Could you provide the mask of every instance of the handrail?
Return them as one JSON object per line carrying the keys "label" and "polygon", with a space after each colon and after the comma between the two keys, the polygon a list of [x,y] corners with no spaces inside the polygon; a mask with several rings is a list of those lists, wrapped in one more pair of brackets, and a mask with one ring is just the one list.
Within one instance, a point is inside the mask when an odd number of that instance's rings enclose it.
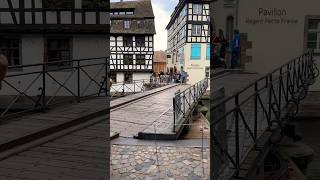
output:
{"label": "handrail", "polygon": [[[218,179],[226,174],[223,172],[230,172],[231,169],[222,169],[222,167],[229,167],[233,168],[235,177],[239,171],[241,163],[248,153],[256,144],[260,136],[267,130],[276,127],[282,127],[283,121],[297,114],[299,102],[306,97],[309,86],[314,83],[315,78],[320,75],[313,58],[313,51],[309,51],[304,54],[284,64],[267,74],[258,78],[241,89],[237,91],[230,96],[221,99],[210,107],[210,112],[218,112],[220,108],[225,109],[223,113],[210,115],[210,125],[213,136],[211,136],[214,142],[213,146],[221,150],[221,158],[213,155],[210,158],[224,159],[220,167],[210,167],[212,172],[221,172],[221,174],[211,174],[211,179]],[[234,144],[231,149],[227,144]],[[225,130],[220,128],[225,126]]]}
{"label": "handrail", "polygon": [[151,89],[156,88],[167,85],[173,83],[172,78],[169,76],[163,76],[159,77],[152,77],[148,79],[133,80],[132,82],[126,82],[126,81],[114,83],[112,85],[110,88],[110,98],[117,97],[119,94],[121,97],[126,95],[127,94],[132,94],[143,92]]}
{"label": "handrail", "polygon": [[206,78],[186,89],[180,92],[180,90],[177,91],[173,99],[173,111],[174,115],[173,120],[173,132],[175,132],[180,129],[177,129],[182,126],[184,120],[191,120],[192,112],[202,96],[205,92],[208,87],[208,78]]}
{"label": "handrail", "polygon": [[[86,58],[65,60],[14,66],[10,66],[9,69],[19,69],[19,71],[9,71],[9,73],[2,82],[2,88],[0,92],[0,120],[15,116],[35,110],[44,110],[48,107],[58,104],[73,101],[80,101],[87,98],[101,96],[102,90],[106,90],[104,96],[108,96],[106,78],[108,76],[107,72],[109,61],[109,57],[98,57],[94,58]],[[69,63],[64,66],[50,66],[58,63]]]}

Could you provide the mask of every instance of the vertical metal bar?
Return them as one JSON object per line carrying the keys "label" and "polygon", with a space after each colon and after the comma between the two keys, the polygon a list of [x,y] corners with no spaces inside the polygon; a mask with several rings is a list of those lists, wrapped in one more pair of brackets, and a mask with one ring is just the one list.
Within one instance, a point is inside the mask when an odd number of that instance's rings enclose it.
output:
{"label": "vertical metal bar", "polygon": [[19,3],[19,11],[20,15],[19,13],[20,17],[20,24],[24,25],[25,23],[25,11],[24,13],[25,9],[25,0],[20,0]]}
{"label": "vertical metal bar", "polygon": [[289,80],[291,79],[289,79],[291,75],[289,65],[288,63],[287,68],[287,72],[286,87],[286,96],[287,102],[289,99]]}
{"label": "vertical metal bar", "polygon": [[255,99],[254,106],[254,136],[256,142],[257,139],[257,129],[258,113],[258,84],[259,83],[255,82],[254,91],[255,89],[255,97],[254,101]]}
{"label": "vertical metal bar", "polygon": [[176,107],[175,102],[175,96],[173,99],[173,132],[175,132],[176,116],[176,108],[175,105]]}
{"label": "vertical metal bar", "polygon": [[81,83],[80,78],[80,62],[81,61],[77,60],[77,86],[78,98],[78,102],[80,102],[80,95],[81,97],[80,92],[80,81]]}
{"label": "vertical metal bar", "polygon": [[[106,77],[105,82],[106,80],[105,85],[105,96],[107,97],[110,93],[111,86],[110,81],[109,79],[111,78],[108,76],[108,66],[109,62],[108,61],[108,57],[106,57],[105,60],[105,66],[104,64],[105,70],[105,79]],[[110,85],[108,85],[109,83]]]}
{"label": "vertical metal bar", "polygon": [[272,117],[271,118],[272,114],[271,116],[272,108],[272,104],[271,106],[272,102],[272,74],[269,75],[268,88],[269,88],[268,91],[269,89],[268,93],[268,97],[269,101],[268,105],[269,105],[268,111],[269,125],[270,126],[272,125],[270,124]]}
{"label": "vertical metal bar", "polygon": [[46,106],[46,63],[43,63],[42,68],[42,76],[43,74],[42,78],[43,82],[42,83],[43,87],[42,94],[42,110],[45,110]]}
{"label": "vertical metal bar", "polygon": [[279,98],[278,102],[279,106],[279,113],[280,117],[279,118],[281,117],[281,111],[282,113],[281,109],[282,97],[282,82],[283,70],[281,66],[280,71],[280,75],[279,80],[280,78],[279,85],[278,89],[279,88],[278,90],[280,91],[278,92],[279,94]]}
{"label": "vertical metal bar", "polygon": [[240,165],[240,150],[239,133],[239,107],[240,109],[239,104],[239,95],[238,93],[235,97],[235,104],[236,108],[235,113],[235,138],[236,158],[237,172],[238,172]]}
{"label": "vertical metal bar", "polygon": [[133,80],[133,86],[134,92],[133,92],[135,95],[135,86],[136,82],[137,81]]}
{"label": "vertical metal bar", "polygon": [[185,102],[186,97],[185,96],[185,92],[183,92],[183,99],[182,97],[183,105],[183,109],[184,117],[186,113]]}

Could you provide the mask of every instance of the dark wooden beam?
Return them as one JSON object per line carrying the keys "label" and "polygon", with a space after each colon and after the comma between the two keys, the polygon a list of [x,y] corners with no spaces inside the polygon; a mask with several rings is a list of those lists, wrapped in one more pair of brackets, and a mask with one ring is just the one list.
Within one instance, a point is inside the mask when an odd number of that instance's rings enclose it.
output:
{"label": "dark wooden beam", "polygon": [[10,11],[14,24],[19,24],[17,22],[17,18],[16,18],[14,10],[13,5],[11,1],[12,0],[7,0],[7,1]]}

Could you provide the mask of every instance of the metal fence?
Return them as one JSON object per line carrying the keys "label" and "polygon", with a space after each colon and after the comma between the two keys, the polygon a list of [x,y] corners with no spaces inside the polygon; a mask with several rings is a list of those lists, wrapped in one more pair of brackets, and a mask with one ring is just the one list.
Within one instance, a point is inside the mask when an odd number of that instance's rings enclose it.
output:
{"label": "metal fence", "polygon": [[210,120],[210,128],[212,141],[211,148],[211,179],[228,179],[239,172],[241,164],[249,152],[257,145],[257,141],[263,133],[276,127],[282,127],[283,121],[297,114],[299,101],[306,97],[309,86],[314,83],[315,79],[319,74],[317,67],[313,59],[313,52],[310,51],[276,69],[272,72],[262,77],[231,96],[223,98],[219,102],[214,102],[210,109],[212,113]]}
{"label": "metal fence", "polygon": [[193,124],[189,122],[184,122],[188,120],[190,121],[192,120],[191,116],[195,107],[198,103],[201,97],[206,91],[208,87],[208,78],[206,78],[188,88],[183,91],[177,91],[173,99],[173,109],[174,115],[173,132],[175,132],[181,129],[181,127],[185,124]]}
{"label": "metal fence", "polygon": [[168,76],[162,76],[160,77],[153,77],[149,79],[134,80],[131,82],[119,82],[112,84],[112,86],[110,88],[110,94],[111,98],[122,97],[129,94],[134,94],[142,92],[149,90],[167,85],[173,83],[172,80],[172,78]]}
{"label": "metal fence", "polygon": [[107,82],[106,84],[108,57],[100,57],[98,58],[82,59],[78,59],[63,61],[58,61],[36,64],[13,66],[9,67],[9,72],[5,79],[1,82],[0,97],[0,120],[4,119],[37,109],[42,109],[42,110],[60,103],[72,101],[79,101],[84,98],[101,95],[103,91],[107,92]]}

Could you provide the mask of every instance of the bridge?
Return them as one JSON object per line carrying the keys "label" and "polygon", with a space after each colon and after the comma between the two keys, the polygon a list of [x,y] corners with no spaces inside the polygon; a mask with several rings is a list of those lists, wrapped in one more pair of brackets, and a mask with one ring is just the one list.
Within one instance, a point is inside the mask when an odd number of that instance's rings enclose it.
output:
{"label": "bridge", "polygon": [[[29,179],[44,178],[59,179],[63,178],[72,179],[107,179],[108,170],[106,170],[108,159],[108,137],[115,138],[119,137],[142,139],[163,139],[172,140],[177,139],[190,120],[192,113],[201,97],[208,87],[208,80],[206,79],[194,85],[176,84],[165,78],[147,79],[130,82],[121,82],[115,83],[111,86],[110,94],[106,92],[107,86],[105,72],[107,58],[94,58],[92,59],[78,59],[66,62],[73,65],[57,68],[55,62],[8,67],[11,69],[23,69],[23,71],[14,71],[7,76],[2,83],[1,95],[0,154],[0,179],[13,178],[25,178]],[[91,173],[87,173],[85,169],[90,169]],[[108,115],[110,119],[110,125],[107,119]]]}

